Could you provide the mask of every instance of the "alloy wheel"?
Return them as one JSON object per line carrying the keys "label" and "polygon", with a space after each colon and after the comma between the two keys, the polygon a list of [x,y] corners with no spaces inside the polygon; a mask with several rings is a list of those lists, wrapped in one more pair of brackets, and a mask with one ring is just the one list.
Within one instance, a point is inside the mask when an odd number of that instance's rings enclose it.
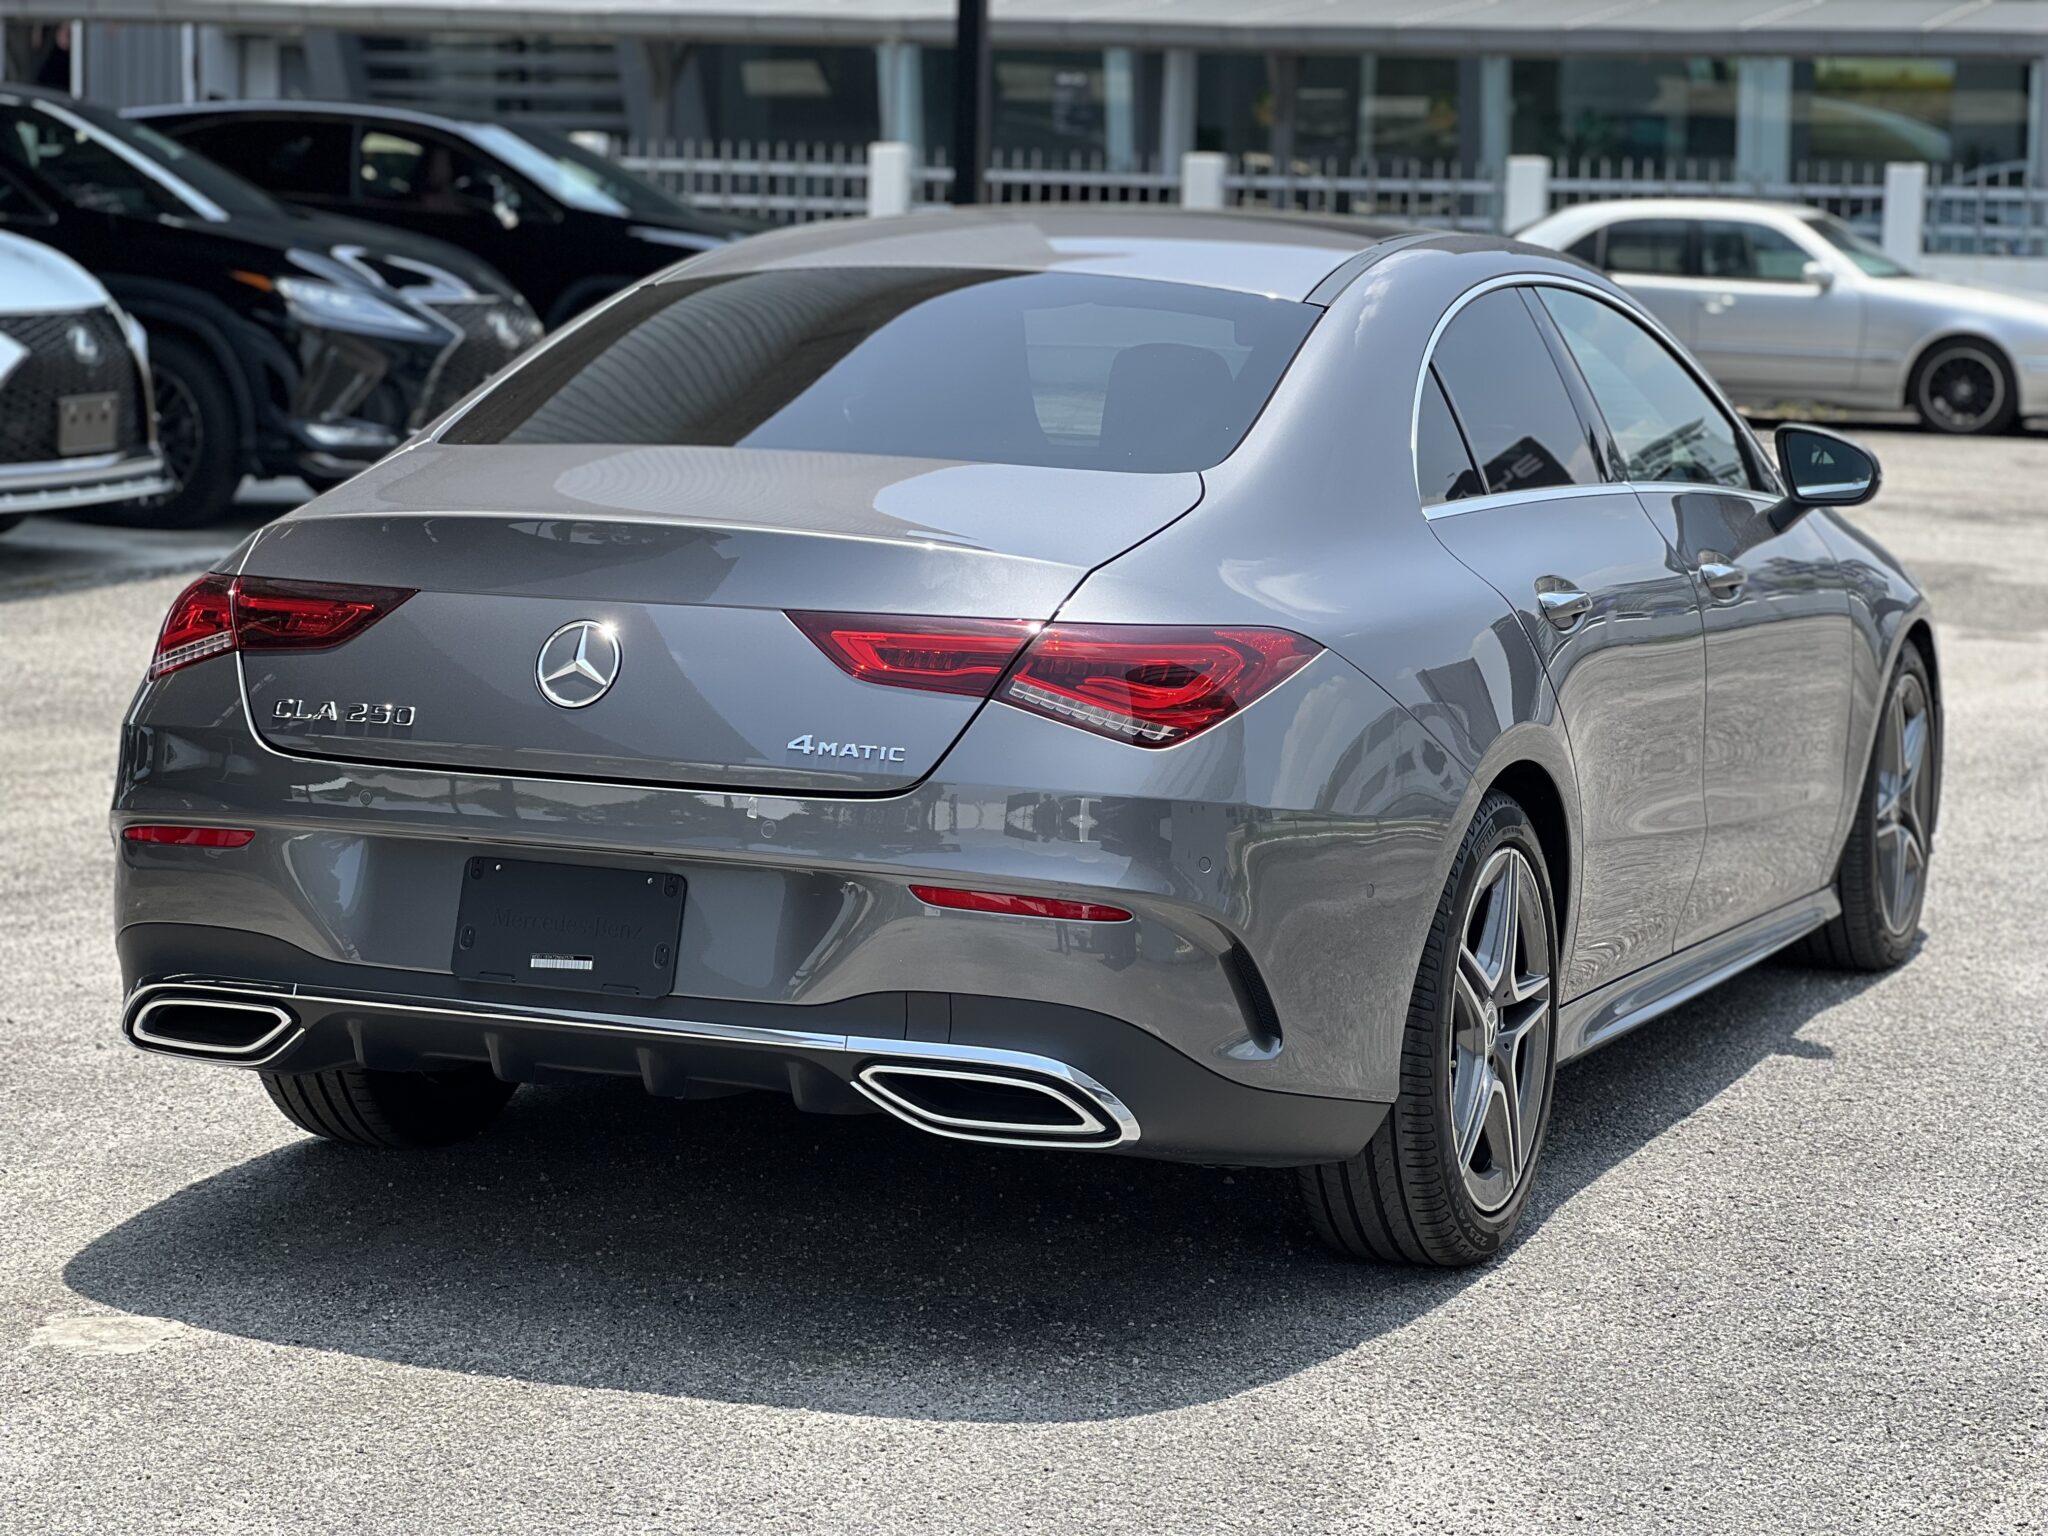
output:
{"label": "alloy wheel", "polygon": [[1497,1212],[1510,1202],[1535,1151],[1552,1044],[1552,983],[1547,919],[1533,867],[1519,849],[1500,847],[1487,861],[1475,886],[1461,930],[1454,989],[1449,1092],[1453,1149],[1468,1195],[1481,1212]]}
{"label": "alloy wheel", "polygon": [[1944,351],[1928,366],[1921,386],[1921,411],[1936,423],[1951,432],[1972,432],[1998,417],[2005,406],[2006,386],[2003,372],[1994,359],[1977,347],[1959,347]]}
{"label": "alloy wheel", "polygon": [[1888,930],[1898,935],[1917,922],[1927,862],[1933,788],[1929,766],[1932,724],[1925,687],[1917,675],[1902,670],[1888,698],[1878,745],[1874,844],[1880,912]]}
{"label": "alloy wheel", "polygon": [[156,411],[158,444],[172,489],[147,499],[146,505],[159,505],[169,500],[185,483],[199,462],[204,448],[204,422],[197,403],[188,387],[177,376],[162,369],[151,369],[151,381]]}

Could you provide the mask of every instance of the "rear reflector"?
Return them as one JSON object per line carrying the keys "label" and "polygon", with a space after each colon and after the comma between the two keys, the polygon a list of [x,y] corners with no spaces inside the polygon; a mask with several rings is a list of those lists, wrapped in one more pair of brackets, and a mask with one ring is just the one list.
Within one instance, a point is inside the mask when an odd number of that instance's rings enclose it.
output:
{"label": "rear reflector", "polygon": [[834,662],[857,679],[893,686],[986,698],[1040,625],[1027,621],[975,619],[926,619],[880,615],[791,612],[787,617]]}
{"label": "rear reflector", "polygon": [[253,840],[255,834],[252,829],[180,825],[133,825],[124,829],[122,836],[126,841],[149,844],[212,848],[237,848],[245,846]]}
{"label": "rear reflector", "polygon": [[1142,748],[1176,746],[1246,707],[1312,660],[1322,647],[1289,631],[1260,628],[1223,629],[1034,623],[1014,620],[913,618],[793,612],[787,616],[848,674],[872,683],[989,698]]}
{"label": "rear reflector", "polygon": [[957,910],[1084,922],[1124,922],[1132,920],[1132,913],[1122,908],[1095,903],[913,884],[910,889],[918,899],[930,906]]}
{"label": "rear reflector", "polygon": [[173,603],[163,626],[149,674],[155,679],[212,656],[238,650],[319,650],[342,644],[411,597],[413,590],[208,574],[193,582]]}

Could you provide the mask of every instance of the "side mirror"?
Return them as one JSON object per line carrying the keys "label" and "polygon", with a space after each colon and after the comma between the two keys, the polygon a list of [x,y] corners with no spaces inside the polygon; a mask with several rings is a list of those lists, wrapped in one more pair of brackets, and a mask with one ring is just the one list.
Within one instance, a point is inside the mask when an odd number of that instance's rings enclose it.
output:
{"label": "side mirror", "polygon": [[1776,428],[1775,445],[1781,473],[1790,492],[1789,501],[1801,509],[1818,506],[1845,507],[1861,505],[1875,496],[1881,485],[1881,469],[1874,455],[1838,433],[1810,425],[1786,424]]}
{"label": "side mirror", "polygon": [[1824,262],[1817,260],[1808,260],[1801,269],[1802,281],[1813,285],[1824,293],[1834,285],[1836,278],[1834,270]]}

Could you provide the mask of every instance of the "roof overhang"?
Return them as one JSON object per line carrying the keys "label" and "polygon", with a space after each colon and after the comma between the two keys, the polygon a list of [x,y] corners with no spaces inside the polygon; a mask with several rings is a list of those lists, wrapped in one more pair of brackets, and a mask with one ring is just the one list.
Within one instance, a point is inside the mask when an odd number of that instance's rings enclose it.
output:
{"label": "roof overhang", "polygon": [[[2048,5],[2038,0],[1269,0],[992,0],[992,31],[1010,45],[1097,47],[1123,45],[1254,51],[1285,49],[1422,53],[1634,53],[1708,56],[1793,54],[2048,57]],[[952,0],[447,0],[0,0],[0,17],[170,23],[203,22],[256,29],[322,27],[361,32],[446,31],[664,38],[682,41],[951,42]]]}

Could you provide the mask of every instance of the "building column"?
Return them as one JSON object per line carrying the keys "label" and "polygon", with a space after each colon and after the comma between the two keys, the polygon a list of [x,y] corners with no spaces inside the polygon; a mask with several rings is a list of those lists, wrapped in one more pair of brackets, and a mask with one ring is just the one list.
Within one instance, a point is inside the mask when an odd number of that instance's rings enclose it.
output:
{"label": "building column", "polygon": [[1137,89],[1135,52],[1129,47],[1115,47],[1103,50],[1105,109],[1105,146],[1108,169],[1127,172],[1135,168],[1137,153]]}
{"label": "building column", "polygon": [[1378,56],[1367,54],[1360,59],[1360,67],[1354,157],[1358,162],[1370,165],[1377,154],[1375,141]]}
{"label": "building column", "polygon": [[1459,87],[1459,153],[1465,172],[1502,176],[1512,147],[1512,59],[1502,55],[1468,56],[1460,60]]}
{"label": "building column", "polygon": [[1791,177],[1792,63],[1790,57],[1743,58],[1737,62],[1737,107],[1735,137],[1736,176],[1755,184],[1784,183]]}
{"label": "building column", "polygon": [[2048,185],[2048,164],[2044,164],[2044,150],[2048,150],[2048,59],[2036,59],[2029,68],[2026,157],[2028,166],[2027,182],[2032,186]]}
{"label": "building column", "polygon": [[881,139],[911,145],[915,158],[921,160],[926,149],[922,59],[920,45],[893,39],[876,46]]}
{"label": "building column", "polygon": [[1273,113],[1269,136],[1269,149],[1275,174],[1289,174],[1293,164],[1297,105],[1298,55],[1290,53],[1268,54],[1268,75],[1273,101]]}
{"label": "building column", "polygon": [[1198,60],[1193,50],[1175,49],[1164,52],[1160,109],[1159,139],[1162,168],[1170,171],[1178,168],[1183,156],[1193,151],[1196,144]]}

